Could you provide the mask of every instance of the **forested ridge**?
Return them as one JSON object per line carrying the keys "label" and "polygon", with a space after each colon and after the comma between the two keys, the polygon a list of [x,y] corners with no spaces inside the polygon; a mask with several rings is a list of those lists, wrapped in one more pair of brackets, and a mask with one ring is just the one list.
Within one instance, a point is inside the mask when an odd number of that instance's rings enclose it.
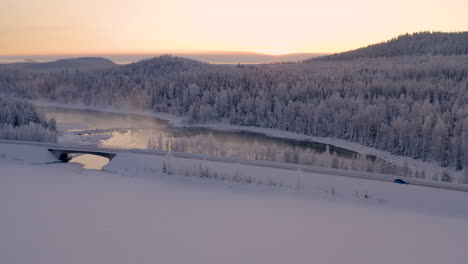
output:
{"label": "forested ridge", "polygon": [[68,70],[80,70],[87,71],[107,69],[118,66],[115,63],[107,59],[102,58],[90,57],[82,57],[84,58],[63,59],[55,61],[49,62],[22,62],[16,63],[0,64],[0,69],[10,69],[33,72],[50,72]]}
{"label": "forested ridge", "polygon": [[325,61],[344,60],[362,58],[390,57],[401,56],[441,55],[445,56],[458,55],[468,55],[468,32],[444,33],[446,32],[419,32],[417,33],[401,35],[388,41],[376,44],[350,51],[313,58],[305,61],[307,62],[320,60]]}
{"label": "forested ridge", "polygon": [[[312,60],[305,63],[252,65],[212,65],[186,59],[169,56],[163,56],[108,70],[91,72],[67,71],[52,73],[31,73],[9,70],[0,71],[0,92],[12,94],[32,99],[37,98],[99,106],[129,107],[186,116],[190,122],[220,121],[239,125],[275,128],[315,136],[340,138],[393,153],[430,161],[437,161],[440,165],[460,170],[468,167],[468,55],[426,55],[396,56],[339,60]],[[455,38],[459,37],[458,33],[453,33]]]}

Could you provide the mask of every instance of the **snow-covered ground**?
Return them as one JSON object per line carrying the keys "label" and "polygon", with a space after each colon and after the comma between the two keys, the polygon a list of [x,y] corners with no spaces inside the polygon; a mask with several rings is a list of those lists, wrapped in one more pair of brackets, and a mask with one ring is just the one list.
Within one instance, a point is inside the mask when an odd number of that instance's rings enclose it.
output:
{"label": "snow-covered ground", "polygon": [[445,171],[450,171],[450,174],[455,178],[454,182],[462,183],[463,179],[462,172],[447,168],[443,168],[435,162],[427,162],[409,157],[394,155],[386,151],[380,150],[357,143],[335,138],[319,137],[309,136],[298,133],[285,131],[277,129],[235,125],[223,123],[193,124],[187,124],[184,117],[166,113],[158,113],[147,111],[139,111],[131,110],[131,107],[123,107],[118,109],[110,107],[96,107],[77,104],[66,104],[54,102],[40,101],[33,101],[31,102],[39,106],[57,107],[73,109],[88,109],[97,111],[128,114],[128,113],[155,117],[163,120],[167,120],[171,126],[176,127],[206,128],[214,130],[235,132],[240,131],[251,132],[261,134],[272,137],[301,140],[305,140],[332,145],[338,147],[346,149],[365,155],[372,155],[393,164],[402,167],[407,166],[414,171],[425,171],[428,173],[427,177],[430,178],[434,175],[439,176]]}
{"label": "snow-covered ground", "polygon": [[[304,189],[285,184],[277,185],[240,182],[229,180],[169,175],[151,169],[154,163],[147,155],[129,154],[118,156],[105,168],[112,172],[87,170],[76,164],[36,164],[54,161],[47,148],[1,144],[0,152],[0,263],[81,263],[278,263],[466,263],[466,246],[468,242],[468,193],[325,175],[302,175]],[[252,175],[279,173],[251,168]],[[169,163],[166,158],[166,170],[181,165],[181,161]],[[246,168],[238,168],[239,175]]]}

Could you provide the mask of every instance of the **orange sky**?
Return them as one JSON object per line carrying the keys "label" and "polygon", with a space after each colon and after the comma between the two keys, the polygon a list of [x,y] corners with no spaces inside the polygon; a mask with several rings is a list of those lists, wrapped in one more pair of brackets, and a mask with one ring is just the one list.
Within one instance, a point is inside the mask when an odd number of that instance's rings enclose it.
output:
{"label": "orange sky", "polygon": [[239,51],[262,52],[271,54],[308,52],[317,53],[327,53],[347,50],[386,40],[406,32],[428,31],[468,31],[468,0],[447,0],[443,1],[427,0],[397,0],[389,1],[367,0],[329,0],[325,1],[303,0],[190,0],[4,0],[0,0],[0,55],[29,54],[140,53],[203,51]]}

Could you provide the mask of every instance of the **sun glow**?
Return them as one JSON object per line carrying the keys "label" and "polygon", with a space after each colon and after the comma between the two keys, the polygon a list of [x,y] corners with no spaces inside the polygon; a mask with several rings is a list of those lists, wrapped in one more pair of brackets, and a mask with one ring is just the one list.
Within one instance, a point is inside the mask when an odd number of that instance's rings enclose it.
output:
{"label": "sun glow", "polygon": [[257,52],[268,55],[277,56],[282,55],[296,53],[290,50],[284,49],[264,49],[257,51]]}
{"label": "sun glow", "polygon": [[344,51],[387,40],[400,34],[424,31],[445,31],[450,32],[468,29],[468,20],[466,16],[468,0],[395,0],[390,4],[384,1],[366,0],[351,1],[347,0],[314,1],[308,0],[273,1],[269,0],[200,0],[196,1],[182,0],[140,0],[137,4],[130,0],[0,0],[0,55],[31,54],[70,54],[149,53],[172,52],[189,50],[194,52],[211,51],[225,51],[258,52],[270,55],[278,55],[294,53],[327,53]]}

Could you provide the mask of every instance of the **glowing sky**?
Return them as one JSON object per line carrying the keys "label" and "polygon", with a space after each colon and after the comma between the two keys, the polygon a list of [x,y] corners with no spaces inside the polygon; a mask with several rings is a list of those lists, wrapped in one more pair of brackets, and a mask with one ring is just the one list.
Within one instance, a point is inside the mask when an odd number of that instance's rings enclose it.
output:
{"label": "glowing sky", "polygon": [[25,54],[108,53],[141,53],[197,51],[242,51],[263,52],[273,54],[299,52],[334,52],[352,49],[385,40],[407,32],[428,31],[468,31],[468,0],[389,0],[385,1],[367,0],[225,0],[0,0],[0,55]]}

